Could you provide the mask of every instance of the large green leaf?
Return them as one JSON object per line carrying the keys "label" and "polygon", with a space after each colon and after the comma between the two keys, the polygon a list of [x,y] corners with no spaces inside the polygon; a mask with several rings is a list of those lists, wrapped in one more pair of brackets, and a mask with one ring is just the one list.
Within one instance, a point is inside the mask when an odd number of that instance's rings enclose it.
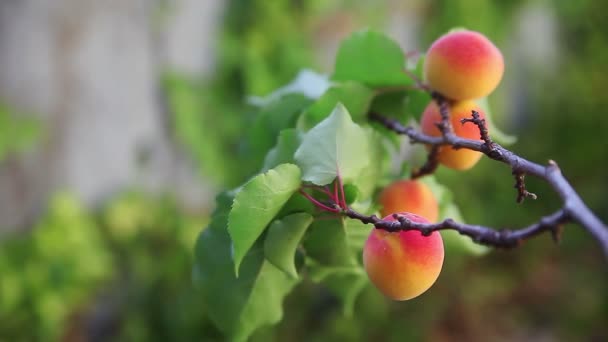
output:
{"label": "large green leaf", "polygon": [[293,93],[295,94],[287,94],[273,101],[264,107],[257,115],[251,127],[248,131],[249,132],[250,158],[262,159],[269,149],[275,145],[277,137],[282,130],[294,127],[297,119],[302,111],[309,106],[312,101],[307,97],[301,94]]}
{"label": "large green leaf", "polygon": [[313,259],[318,263],[325,266],[350,266],[357,265],[357,261],[349,247],[345,221],[343,218],[334,218],[336,219],[318,220],[313,222],[304,241],[304,246],[307,256]]}
{"label": "large green leaf", "polygon": [[305,197],[299,193],[294,193],[291,198],[287,201],[276,216],[276,218],[282,218],[291,214],[304,212],[312,215],[315,212],[316,208],[312,202]]}
{"label": "large green leaf", "polygon": [[374,98],[371,107],[371,111],[378,113],[384,116],[394,118],[402,122],[406,122],[409,117],[406,106],[408,97],[410,93],[409,91],[401,90],[399,91],[382,92]]}
{"label": "large green leaf", "polygon": [[301,174],[299,168],[292,164],[282,164],[277,167],[255,177],[245,184],[237,194],[232,205],[228,220],[228,230],[233,242],[233,255],[235,274],[239,275],[239,266],[245,255],[282,207],[299,188]]}
{"label": "large green leaf", "polygon": [[337,274],[332,274],[323,280],[323,284],[327,286],[330,291],[339,298],[342,302],[343,313],[347,316],[352,316],[354,311],[354,307],[356,300],[363,289],[369,282],[367,275],[362,268],[359,272]]}
{"label": "large green leaf", "polygon": [[348,315],[352,314],[354,303],[358,295],[368,281],[366,274],[359,260],[362,248],[371,227],[367,227],[358,221],[339,219],[315,221],[311,227],[304,243],[304,247],[308,256],[307,265],[311,280],[323,284],[342,301],[344,312]]}
{"label": "large green leaf", "polygon": [[311,258],[307,258],[306,261],[306,265],[308,269],[308,275],[313,282],[318,283],[323,283],[328,279],[333,276],[360,275],[365,275],[365,270],[361,266],[357,264],[347,265],[325,265],[318,262]]}
{"label": "large green leaf", "polygon": [[273,222],[270,226],[264,242],[264,250],[266,258],[274,265],[294,278],[297,278],[298,276],[295,264],[295,258],[296,250],[307,229],[313,221],[313,217],[306,213],[295,213]]}
{"label": "large green leaf", "polygon": [[265,260],[263,247],[260,241],[250,249],[243,261],[239,278],[234,275],[231,254],[231,241],[227,229],[229,206],[230,201],[220,199],[210,225],[206,230],[201,233],[196,246],[196,263],[194,269],[194,281],[199,286],[203,300],[209,316],[216,326],[231,339],[240,341],[245,340],[260,326],[274,324],[280,321],[283,315],[282,306],[283,299],[297,283],[297,279],[292,278]]}
{"label": "large green leaf", "polygon": [[384,164],[388,161],[386,148],[383,144],[383,135],[370,127],[366,127],[365,131],[369,145],[369,152],[370,161],[362,170],[353,182],[357,186],[358,192],[357,201],[367,200],[371,198],[381,178],[383,170],[389,166]]}
{"label": "large green leaf", "polygon": [[405,106],[406,112],[408,116],[413,118],[420,119],[424,110],[428,105],[431,101],[431,97],[429,93],[425,91],[410,91],[408,95],[405,100]]}
{"label": "large green leaf", "polygon": [[348,80],[361,82],[370,86],[376,87],[381,86],[405,86],[413,84],[413,80],[404,73],[405,63],[405,56],[398,44],[383,34],[375,31],[368,30],[364,30],[355,33],[341,43],[336,59],[335,70],[332,78],[335,80],[344,81]]}
{"label": "large green leaf", "polygon": [[264,161],[263,171],[266,171],[279,165],[285,163],[294,163],[294,155],[301,142],[301,137],[296,129],[285,129],[280,132],[277,143],[267,154]]}
{"label": "large green leaf", "polygon": [[372,100],[376,93],[371,89],[358,82],[345,82],[334,85],[326,92],[302,114],[298,122],[298,127],[307,130],[320,122],[329,116],[338,103],[342,103],[348,110],[353,120],[358,121],[365,120]]}
{"label": "large green leaf", "polygon": [[325,185],[331,183],[339,174],[345,182],[355,179],[358,175],[370,162],[370,155],[368,137],[363,129],[353,122],[346,108],[339,103],[329,117],[321,122],[307,133],[295,154],[295,160],[302,170],[303,174],[303,180],[319,185]]}
{"label": "large green leaf", "polygon": [[347,236],[347,242],[349,247],[352,251],[358,255],[362,253],[363,247],[369,236],[371,232],[374,228],[374,226],[370,224],[365,224],[357,220],[350,219],[345,221]]}

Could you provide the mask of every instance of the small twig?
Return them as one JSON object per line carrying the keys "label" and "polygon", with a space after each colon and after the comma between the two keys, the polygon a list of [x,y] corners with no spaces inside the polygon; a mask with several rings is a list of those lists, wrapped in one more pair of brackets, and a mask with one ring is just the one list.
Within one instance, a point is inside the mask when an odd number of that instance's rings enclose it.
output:
{"label": "small twig", "polygon": [[411,174],[411,178],[414,179],[422,177],[426,175],[433,174],[439,166],[438,154],[440,147],[434,144],[428,154],[427,160],[423,166],[417,169],[413,170]]}
{"label": "small twig", "polygon": [[524,177],[525,179],[525,175],[523,172],[519,172],[514,170],[512,173],[513,174],[516,181],[514,188],[516,188],[518,192],[517,200],[517,203],[521,203],[523,202],[525,198],[529,197],[535,200],[537,199],[537,195],[531,192],[527,191],[525,184]]}
{"label": "small twig", "polygon": [[464,118],[460,120],[461,124],[464,124],[468,122],[474,123],[478,128],[480,132],[480,137],[484,142],[487,147],[490,151],[493,147],[494,143],[490,137],[486,124],[486,120],[480,117],[480,114],[476,111],[472,109],[472,118]]}
{"label": "small twig", "polygon": [[442,120],[438,123],[436,125],[444,137],[453,134],[453,128],[450,119],[449,107],[449,103],[447,99],[440,94],[436,92],[431,92],[431,96],[436,102],[439,107],[440,116]]}
{"label": "small twig", "polygon": [[408,76],[414,80],[418,89],[428,92],[430,92],[432,91],[430,87],[423,82],[420,78],[412,72],[406,69],[404,69],[403,72]]}

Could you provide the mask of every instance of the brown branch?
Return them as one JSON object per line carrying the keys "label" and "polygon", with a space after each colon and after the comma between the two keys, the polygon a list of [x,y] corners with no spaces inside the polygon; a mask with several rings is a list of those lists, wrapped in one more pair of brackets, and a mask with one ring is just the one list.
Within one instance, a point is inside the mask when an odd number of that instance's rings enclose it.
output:
{"label": "brown branch", "polygon": [[450,135],[454,135],[453,130],[450,119],[449,107],[449,103],[447,99],[440,94],[436,92],[431,92],[431,96],[437,103],[439,107],[439,112],[442,120],[438,123],[436,125],[440,131],[444,136]]}
{"label": "brown branch", "polygon": [[[486,132],[487,139],[483,140],[476,140],[460,138],[450,131],[442,131],[443,135],[439,137],[426,135],[409,126],[405,127],[395,120],[384,117],[376,113],[370,113],[370,119],[378,122],[396,133],[408,136],[412,143],[421,143],[434,146],[444,146],[448,145],[454,148],[465,148],[483,153],[491,159],[504,163],[510,166],[516,178],[516,187],[518,191],[518,200],[521,196],[534,198],[536,196],[527,191],[523,182],[523,175],[530,175],[547,181],[557,193],[562,200],[563,206],[561,210],[568,219],[579,224],[589,232],[599,243],[606,258],[608,258],[608,228],[586,205],[563,175],[555,162],[551,161],[545,166],[532,162],[517,155],[511,151],[490,140]],[[485,123],[474,116],[470,120],[478,125],[482,139],[484,135]],[[440,96],[434,95],[435,100],[439,102],[440,112],[447,108],[447,101]],[[450,226],[454,223],[444,221],[445,226]],[[442,121],[446,121],[444,113]]]}
{"label": "brown branch", "polygon": [[472,118],[464,118],[460,120],[461,124],[466,124],[464,123],[470,122],[476,125],[480,132],[480,139],[484,141],[485,144],[488,149],[492,149],[494,147],[494,143],[490,137],[486,124],[486,120],[480,117],[480,115],[477,111],[473,110],[472,113]]}
{"label": "brown branch", "polygon": [[489,246],[501,248],[511,248],[519,246],[523,241],[545,232],[550,232],[554,240],[558,242],[561,232],[561,226],[565,223],[570,222],[571,218],[565,209],[561,209],[550,215],[541,218],[538,222],[523,228],[512,230],[507,229],[497,230],[484,226],[459,223],[451,219],[446,219],[437,223],[422,223],[414,222],[401,215],[396,214],[392,215],[398,220],[396,221],[383,220],[374,215],[368,216],[358,213],[350,209],[346,209],[342,213],[349,218],[356,219],[367,224],[372,224],[378,229],[384,229],[388,231],[398,231],[402,230],[407,231],[415,230],[426,236],[430,235],[432,232],[442,230],[455,230],[461,234],[469,237],[477,243]]}
{"label": "brown branch", "polygon": [[428,155],[427,160],[424,165],[420,168],[413,170],[411,174],[411,178],[414,179],[422,177],[431,174],[435,172],[439,165],[438,154],[439,150],[439,146],[433,145]]}
{"label": "brown branch", "polygon": [[525,176],[525,174],[526,173],[513,171],[512,174],[513,174],[516,181],[514,188],[516,188],[518,192],[517,200],[517,203],[522,203],[525,198],[529,197],[533,199],[537,199],[537,195],[531,192],[527,191],[524,180]]}

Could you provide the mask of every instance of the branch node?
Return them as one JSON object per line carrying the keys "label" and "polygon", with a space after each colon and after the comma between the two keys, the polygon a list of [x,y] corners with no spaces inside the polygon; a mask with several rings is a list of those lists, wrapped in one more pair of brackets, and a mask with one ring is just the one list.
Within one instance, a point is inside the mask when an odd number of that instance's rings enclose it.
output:
{"label": "branch node", "polygon": [[472,118],[464,118],[460,120],[461,124],[463,125],[468,122],[475,124],[478,128],[480,133],[480,139],[484,141],[484,144],[488,150],[488,151],[493,153],[496,152],[495,145],[491,138],[490,138],[485,119],[481,118],[480,113],[472,109]]}
{"label": "branch node", "polygon": [[520,171],[514,170],[513,170],[512,174],[513,174],[516,182],[514,186],[517,189],[518,193],[516,201],[517,203],[521,203],[523,202],[525,198],[530,198],[536,201],[537,197],[538,196],[534,193],[527,191],[525,184],[524,177],[525,179],[525,173]]}
{"label": "branch node", "polygon": [[411,176],[412,179],[416,179],[426,175],[433,174],[439,165],[438,154],[440,147],[437,145],[433,145],[427,156],[427,160],[423,166],[419,168],[412,171]]}

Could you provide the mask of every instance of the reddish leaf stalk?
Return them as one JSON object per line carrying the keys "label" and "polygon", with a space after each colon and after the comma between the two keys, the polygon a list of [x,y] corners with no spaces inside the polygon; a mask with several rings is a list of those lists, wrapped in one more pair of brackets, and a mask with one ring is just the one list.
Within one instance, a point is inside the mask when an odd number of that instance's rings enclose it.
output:
{"label": "reddish leaf stalk", "polygon": [[305,197],[318,208],[322,210],[334,213],[338,213],[340,212],[337,208],[332,208],[320,202],[313,197],[309,194],[304,191],[305,190],[299,189],[299,193]]}

